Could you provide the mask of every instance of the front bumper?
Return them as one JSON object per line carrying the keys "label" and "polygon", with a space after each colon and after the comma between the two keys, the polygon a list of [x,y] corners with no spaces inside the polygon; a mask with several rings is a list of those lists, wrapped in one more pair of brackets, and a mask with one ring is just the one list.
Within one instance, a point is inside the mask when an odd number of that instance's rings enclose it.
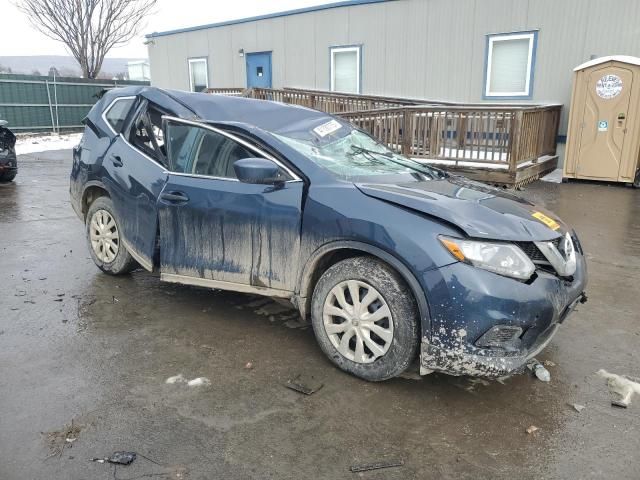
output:
{"label": "front bumper", "polygon": [[[431,325],[428,330],[423,329],[420,360],[422,374],[438,371],[453,375],[464,375],[495,378],[518,373],[523,370],[528,360],[540,353],[549,343],[562,323],[579,303],[586,301],[584,290],[586,286],[586,267],[584,258],[580,255],[577,270],[571,281],[561,279],[551,274],[542,272],[531,282],[527,284],[503,277],[463,264],[458,263],[428,273],[425,279],[428,283],[430,294]],[[488,348],[475,345],[489,329],[496,326],[519,327],[523,333],[517,340],[517,348]]]}

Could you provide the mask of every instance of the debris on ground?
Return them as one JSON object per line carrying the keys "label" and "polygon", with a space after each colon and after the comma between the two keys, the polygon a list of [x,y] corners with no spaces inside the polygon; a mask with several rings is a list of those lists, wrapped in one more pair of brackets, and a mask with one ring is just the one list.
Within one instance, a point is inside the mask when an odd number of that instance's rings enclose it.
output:
{"label": "debris on ground", "polygon": [[550,360],[545,360],[543,363],[544,366],[547,367],[555,367],[556,365],[557,364]]}
{"label": "debris on ground", "polygon": [[166,384],[175,384],[184,383],[191,387],[200,386],[207,386],[211,385],[211,381],[205,377],[198,377],[191,380],[186,379],[183,374],[179,374],[168,378],[165,381]]}
{"label": "debris on ground", "polygon": [[166,379],[165,383],[168,384],[182,383],[186,383],[187,381],[185,377],[181,374],[180,374],[173,376]]}
{"label": "debris on ground", "polygon": [[527,435],[528,434],[532,434],[538,430],[540,429],[534,425],[530,425],[526,430]]}
{"label": "debris on ground", "polygon": [[573,403],[575,404],[570,404],[579,414],[583,409],[587,408],[583,405],[577,404]]}
{"label": "debris on ground", "polygon": [[49,455],[45,458],[48,458],[56,456],[61,457],[66,448],[72,448],[72,444],[77,440],[81,431],[81,426],[74,423],[73,419],[70,425],[66,426],[60,431],[54,431],[46,433],[49,450]]}
{"label": "debris on ground", "polygon": [[417,381],[423,380],[424,377],[420,375],[418,371],[411,369],[409,369],[397,376],[400,378]]}
{"label": "debris on ground", "polygon": [[116,451],[111,456],[103,458],[91,458],[90,460],[94,462],[100,463],[104,463],[106,462],[119,465],[127,465],[131,464],[135,460],[137,456],[136,452]]}
{"label": "debris on ground", "polygon": [[248,370],[253,369],[253,363],[251,362],[247,362],[244,367],[244,369]]}
{"label": "debris on ground", "polygon": [[187,382],[187,385],[191,387],[202,386],[210,386],[211,382],[208,378],[204,377],[198,377],[196,378],[191,380]]}
{"label": "debris on ground", "polygon": [[534,373],[535,376],[541,381],[546,382],[550,382],[551,378],[549,371],[544,367],[544,365],[534,358],[527,362],[527,368]]}
{"label": "debris on ground", "polygon": [[291,319],[288,320],[284,323],[285,327],[292,329],[305,329],[309,327],[309,324],[301,318],[297,312],[295,318]]}
{"label": "debris on ground", "polygon": [[630,405],[632,397],[634,393],[640,394],[640,382],[636,379],[632,377],[619,375],[610,373],[603,369],[600,369],[597,374],[607,380],[607,384],[611,393],[618,396],[619,398],[612,401],[611,404],[618,407],[626,408]]}
{"label": "debris on ground", "polygon": [[399,467],[404,465],[404,460],[394,460],[390,461],[377,462],[368,464],[355,465],[350,467],[350,471],[354,473],[370,471],[375,470],[382,469],[386,468]]}
{"label": "debris on ground", "polygon": [[321,389],[324,385],[321,383],[317,382],[313,376],[310,377],[303,382],[301,379],[301,375],[299,375],[294,378],[288,380],[285,386],[290,389],[306,395],[310,395],[316,392]]}

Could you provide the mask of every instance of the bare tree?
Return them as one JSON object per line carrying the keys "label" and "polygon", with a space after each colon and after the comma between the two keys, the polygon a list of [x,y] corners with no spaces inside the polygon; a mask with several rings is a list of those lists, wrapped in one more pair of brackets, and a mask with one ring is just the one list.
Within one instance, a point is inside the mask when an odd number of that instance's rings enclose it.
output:
{"label": "bare tree", "polygon": [[106,54],[114,47],[126,43],[136,36],[145,24],[144,19],[152,10],[158,0],[16,0],[16,6],[27,15],[35,28],[48,37],[64,43],[81,67],[84,78],[95,78],[99,73]]}

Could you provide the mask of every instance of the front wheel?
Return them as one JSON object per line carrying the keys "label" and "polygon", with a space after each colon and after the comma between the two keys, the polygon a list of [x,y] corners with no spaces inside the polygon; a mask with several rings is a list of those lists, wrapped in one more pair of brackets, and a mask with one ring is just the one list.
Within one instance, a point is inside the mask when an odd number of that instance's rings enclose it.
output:
{"label": "front wheel", "polygon": [[17,175],[17,171],[15,169],[14,171],[6,172],[2,174],[0,174],[0,181],[5,182],[10,182],[14,180]]}
{"label": "front wheel", "polygon": [[122,242],[120,225],[116,216],[111,199],[107,197],[99,197],[90,205],[86,218],[86,232],[90,254],[95,264],[104,272],[113,275],[119,275],[129,273],[138,267],[137,263],[132,257]]}
{"label": "front wheel", "polygon": [[396,376],[405,371],[414,359],[417,352],[419,316],[415,300],[406,284],[396,271],[382,261],[366,256],[343,260],[332,266],[322,275],[315,288],[312,300],[312,324],[316,338],[321,348],[330,360],[340,368],[356,376],[371,381],[382,381]]}

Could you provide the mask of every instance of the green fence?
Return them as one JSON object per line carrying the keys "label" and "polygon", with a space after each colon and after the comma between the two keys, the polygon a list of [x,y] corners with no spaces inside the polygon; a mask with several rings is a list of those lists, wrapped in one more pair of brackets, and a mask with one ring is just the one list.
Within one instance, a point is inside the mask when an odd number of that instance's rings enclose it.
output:
{"label": "green fence", "polygon": [[92,80],[79,78],[8,74],[0,74],[0,119],[8,120],[10,129],[20,132],[54,131],[73,130],[82,127],[81,122],[91,108],[98,100],[97,94],[103,90],[132,85],[148,85],[150,82],[109,80]]}

